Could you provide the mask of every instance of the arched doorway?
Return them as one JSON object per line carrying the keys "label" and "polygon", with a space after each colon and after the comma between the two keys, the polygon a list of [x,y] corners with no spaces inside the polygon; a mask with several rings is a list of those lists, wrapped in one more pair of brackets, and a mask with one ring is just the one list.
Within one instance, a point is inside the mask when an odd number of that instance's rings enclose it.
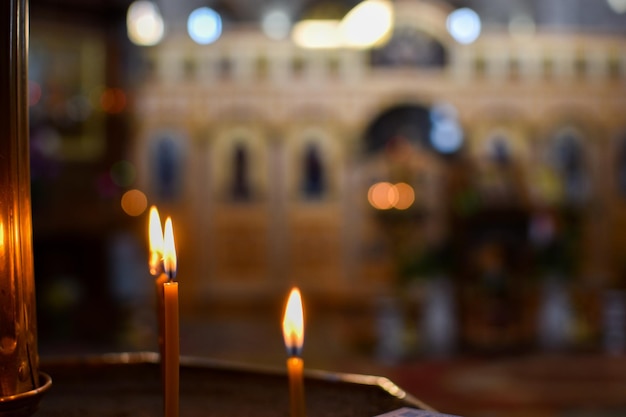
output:
{"label": "arched doorway", "polygon": [[[401,296],[392,305],[401,310],[397,316],[403,321],[397,327],[415,326],[414,320],[419,319],[421,329],[419,345],[403,345],[395,349],[406,353],[415,349],[434,349],[443,352],[453,347],[456,324],[454,293],[451,283],[455,259],[451,255],[447,177],[455,156],[462,148],[462,132],[453,108],[447,105],[426,106],[421,104],[401,103],[385,110],[374,118],[365,131],[362,143],[364,182],[362,193],[368,193],[364,219],[365,238],[363,242],[368,259],[364,259],[365,270],[384,271],[394,294]],[[428,301],[423,303],[412,298],[412,294],[423,293]],[[393,340],[397,335],[380,333],[379,338]],[[409,331],[419,331],[417,325]]]}
{"label": "arched doorway", "polygon": [[[362,144],[364,183],[361,192],[368,196],[364,217],[365,229],[369,231],[365,240],[365,252],[370,256],[366,262],[384,264],[388,267],[378,269],[396,278],[392,285],[403,287],[428,276],[449,274],[450,263],[443,259],[443,255],[448,249],[449,237],[446,177],[454,154],[459,153],[461,131],[452,108],[439,106],[429,107],[421,104],[401,103],[383,111],[373,119],[364,132]],[[458,146],[441,148],[442,123],[450,123],[455,127],[449,130]]]}

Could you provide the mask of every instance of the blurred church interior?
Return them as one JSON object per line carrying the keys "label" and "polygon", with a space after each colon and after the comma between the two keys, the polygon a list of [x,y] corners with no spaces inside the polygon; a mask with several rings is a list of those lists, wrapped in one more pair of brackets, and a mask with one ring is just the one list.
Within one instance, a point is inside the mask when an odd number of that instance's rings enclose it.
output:
{"label": "blurred church interior", "polygon": [[[308,367],[338,371],[383,374],[442,411],[467,416],[614,416],[626,414],[626,103],[626,0],[338,0],[153,0],[30,0],[29,92],[32,199],[40,351],[42,356],[156,350],[153,279],[148,272],[147,211],[153,205],[174,221],[181,302],[181,354],[281,367],[284,359],[279,319],[290,286],[302,289],[307,325],[304,354]],[[365,2],[387,7],[366,16],[366,35],[376,31],[385,17],[387,25],[371,43],[350,42],[340,27]],[[305,22],[321,23],[316,32],[296,31]]]}

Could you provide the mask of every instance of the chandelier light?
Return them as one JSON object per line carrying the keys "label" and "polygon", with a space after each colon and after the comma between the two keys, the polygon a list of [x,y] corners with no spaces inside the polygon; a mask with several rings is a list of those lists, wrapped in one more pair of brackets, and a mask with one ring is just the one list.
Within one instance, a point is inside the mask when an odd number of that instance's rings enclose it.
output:
{"label": "chandelier light", "polygon": [[165,29],[163,19],[157,6],[153,2],[145,0],[137,0],[130,5],[127,12],[127,31],[129,39],[136,45],[145,46],[150,46],[158,44],[163,37]]}
{"label": "chandelier light", "polygon": [[341,33],[344,46],[348,47],[363,48],[370,48],[382,44],[388,40],[392,31],[394,15],[392,6],[390,1],[386,0],[367,0],[360,3],[350,10],[342,20],[340,24]]}
{"label": "chandelier light", "polygon": [[196,43],[204,45],[213,43],[218,40],[222,33],[222,19],[219,13],[212,9],[207,7],[202,7],[192,11],[188,18],[187,24],[188,34]]}

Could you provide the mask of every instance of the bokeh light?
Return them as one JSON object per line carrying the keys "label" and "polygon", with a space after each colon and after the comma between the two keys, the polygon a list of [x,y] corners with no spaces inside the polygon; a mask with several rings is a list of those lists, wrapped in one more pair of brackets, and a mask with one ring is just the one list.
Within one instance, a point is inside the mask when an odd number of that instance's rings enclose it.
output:
{"label": "bokeh light", "polygon": [[607,0],[607,2],[611,9],[615,12],[619,14],[626,13],[626,0]]}
{"label": "bokeh light", "polygon": [[203,7],[193,10],[188,18],[187,23],[188,34],[196,43],[204,45],[210,44],[216,41],[222,35],[222,17],[214,10],[207,7]]}
{"label": "bokeh light", "polygon": [[412,186],[403,182],[401,182],[394,185],[398,195],[397,201],[394,206],[396,209],[403,210],[407,209],[412,206],[415,200],[415,195],[414,190]]}
{"label": "bokeh light", "polygon": [[385,0],[367,0],[360,3],[348,12],[342,20],[340,25],[343,41],[343,46],[361,48],[367,48],[382,44],[389,39],[393,26],[393,8],[390,2]]}
{"label": "bokeh light", "polygon": [[318,48],[336,48],[340,47],[342,43],[341,34],[339,28],[340,20],[301,20],[294,25],[292,32],[292,39],[297,46],[304,48],[309,48],[313,49]]}
{"label": "bokeh light", "polygon": [[100,104],[103,111],[107,113],[114,114],[121,113],[125,109],[126,105],[126,96],[123,90],[119,88],[106,88],[102,93],[100,97]]}
{"label": "bokeh light", "polygon": [[469,44],[475,41],[479,37],[481,30],[481,20],[477,13],[471,9],[467,8],[461,8],[452,12],[448,17],[446,23],[447,30],[456,41],[463,44]]}
{"label": "bokeh light", "polygon": [[439,152],[447,154],[455,152],[459,150],[463,143],[463,134],[461,128],[456,120],[452,119],[445,119],[433,124],[430,134],[430,141],[433,147]]}
{"label": "bokeh light", "polygon": [[158,8],[153,2],[144,0],[138,0],[131,4],[127,12],[127,31],[129,39],[136,45],[145,46],[157,45],[163,37],[165,29],[163,19]]}
{"label": "bokeh light", "polygon": [[288,35],[292,23],[289,15],[284,9],[271,9],[265,13],[262,19],[261,26],[263,31],[269,38],[277,40],[285,39]]}
{"label": "bokeh light", "polygon": [[412,186],[404,182],[393,184],[389,182],[378,182],[369,187],[368,194],[368,201],[371,206],[379,210],[388,210],[394,208],[401,210],[405,210],[412,206],[415,200],[415,192]]}
{"label": "bokeh light", "polygon": [[429,140],[434,149],[441,153],[448,154],[456,152],[462,147],[464,140],[462,129],[457,119],[458,115],[456,108],[449,103],[445,102],[441,102],[433,105],[430,111],[430,119],[432,123]]}
{"label": "bokeh light", "polygon": [[124,212],[130,216],[136,217],[144,213],[147,208],[148,204],[147,198],[145,194],[141,191],[137,189],[133,189],[126,192],[122,195],[121,202],[121,206]]}
{"label": "bokeh light", "polygon": [[392,184],[388,182],[378,182],[371,186],[368,191],[368,202],[375,208],[381,210],[387,210],[393,208],[397,203],[399,198],[397,188]]}

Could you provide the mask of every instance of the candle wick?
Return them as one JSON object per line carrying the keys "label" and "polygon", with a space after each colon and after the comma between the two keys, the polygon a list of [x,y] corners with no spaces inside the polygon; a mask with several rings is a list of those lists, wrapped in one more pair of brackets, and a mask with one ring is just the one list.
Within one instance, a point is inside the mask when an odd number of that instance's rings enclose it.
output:
{"label": "candle wick", "polygon": [[298,346],[297,337],[297,336],[293,331],[290,335],[291,342],[289,346],[287,346],[287,353],[289,357],[299,357],[301,354],[301,346]]}
{"label": "candle wick", "polygon": [[166,274],[168,278],[168,282],[173,282],[175,279],[175,273],[173,271],[169,270],[170,271],[166,271]]}

